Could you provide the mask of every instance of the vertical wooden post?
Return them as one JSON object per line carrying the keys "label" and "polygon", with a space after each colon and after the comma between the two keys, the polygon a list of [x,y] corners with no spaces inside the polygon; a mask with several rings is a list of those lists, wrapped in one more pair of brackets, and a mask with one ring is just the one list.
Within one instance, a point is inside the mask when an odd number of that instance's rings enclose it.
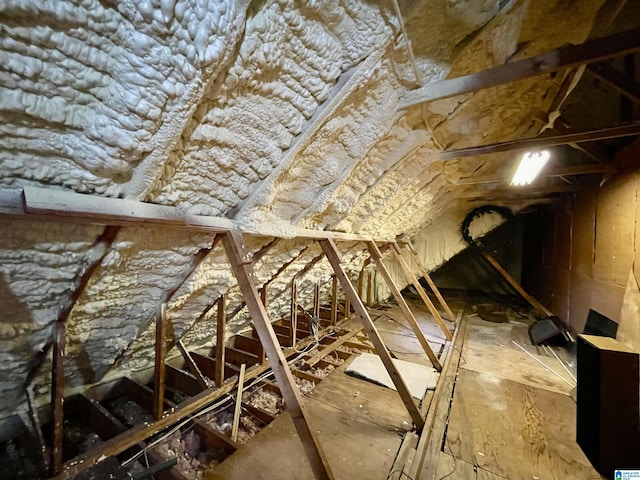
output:
{"label": "vertical wooden post", "polygon": [[424,426],[424,420],[405,383],[401,377],[382,339],[359,296],[347,276],[341,264],[341,259],[335,243],[330,239],[321,239],[320,244],[342,286],[344,291],[350,298],[356,312],[360,317],[363,324],[364,328],[377,351],[382,361],[417,429],[419,432]]}
{"label": "vertical wooden post", "polygon": [[349,297],[345,291],[345,315],[347,319],[350,317],[351,309],[351,301]]}
{"label": "vertical wooden post", "polygon": [[225,340],[226,318],[226,295],[224,294],[218,299],[217,314],[216,347],[215,379],[215,383],[217,387],[221,387],[224,382],[225,360]]}
{"label": "vertical wooden post", "polygon": [[232,428],[231,439],[233,442],[237,442],[237,437],[242,401],[242,396],[246,364],[242,363],[238,377],[237,392],[233,421]]}
{"label": "vertical wooden post", "polygon": [[406,243],[407,248],[415,262],[417,264],[421,274],[425,279],[441,305],[449,317],[449,321],[450,320],[455,322],[456,316],[455,316],[437,287],[431,278],[426,268],[420,259],[415,249],[411,243]]}
{"label": "vertical wooden post", "polygon": [[373,294],[373,273],[370,269],[367,276],[367,305],[369,308],[373,307],[374,303]]}
{"label": "vertical wooden post", "polygon": [[452,340],[452,334],[444,322],[439,312],[433,304],[409,266],[402,256],[398,245],[394,243],[391,249],[405,275],[413,285],[421,298],[438,324],[440,328],[445,335],[446,340]]}
{"label": "vertical wooden post", "polygon": [[315,317],[316,321],[319,321],[320,315],[320,283],[321,282],[317,281],[314,287],[313,308],[313,316]]}
{"label": "vertical wooden post", "polygon": [[367,243],[369,252],[382,276],[403,313],[415,335],[432,364],[437,371],[442,371],[442,365],[429,344],[416,319],[403,297],[400,291],[393,281],[393,280],[382,260],[382,255],[374,241]]}
{"label": "vertical wooden post", "polygon": [[298,311],[297,288],[296,277],[294,277],[291,284],[291,291],[290,326],[290,346],[294,348],[297,340],[296,336],[297,334],[297,319]]}
{"label": "vertical wooden post", "polygon": [[258,334],[274,372],[275,377],[303,446],[315,477],[322,480],[335,478],[317,437],[316,431],[309,426],[302,399],[286,360],[278,343],[277,338],[253,281],[253,270],[251,264],[243,259],[244,241],[242,235],[236,232],[227,232],[223,238],[223,244],[232,269],[235,275]]}
{"label": "vertical wooden post", "polygon": [[364,278],[366,262],[365,262],[358,276],[357,291],[358,296],[360,299],[364,298]]}
{"label": "vertical wooden post", "polygon": [[196,378],[201,387],[206,390],[210,388],[208,383],[204,376],[195,362],[184,345],[181,340],[176,341],[176,345],[181,353],[188,367],[191,372]]}
{"label": "vertical wooden post", "polygon": [[268,310],[268,284],[265,284],[261,290],[260,292],[261,300],[266,310],[267,308]]}
{"label": "vertical wooden post", "polygon": [[165,369],[166,347],[165,343],[167,326],[166,325],[166,302],[160,305],[160,311],[156,318],[155,356],[154,383],[154,393],[153,412],[156,419],[161,419],[164,409],[165,375]]}
{"label": "vertical wooden post", "polygon": [[64,389],[65,385],[64,370],[65,344],[66,340],[65,335],[66,329],[65,322],[58,321],[54,324],[53,331],[52,369],[51,390],[52,436],[52,444],[50,463],[50,471],[52,475],[57,475],[62,471],[63,449],[63,426],[64,404]]}
{"label": "vertical wooden post", "polygon": [[338,287],[338,281],[335,275],[333,275],[332,280],[332,287],[331,308],[331,312],[330,319],[331,325],[336,325],[337,321],[338,313],[338,309],[337,307],[338,303],[337,299]]}

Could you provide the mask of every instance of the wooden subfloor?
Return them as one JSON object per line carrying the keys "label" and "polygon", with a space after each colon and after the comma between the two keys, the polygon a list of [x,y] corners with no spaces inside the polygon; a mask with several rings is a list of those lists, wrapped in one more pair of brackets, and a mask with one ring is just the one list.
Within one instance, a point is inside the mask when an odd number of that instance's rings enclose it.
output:
{"label": "wooden subfloor", "polygon": [[593,468],[575,441],[576,405],[570,394],[572,387],[534,360],[512,343],[513,339],[546,365],[555,370],[570,382],[570,377],[562,368],[556,359],[542,350],[532,346],[526,334],[526,325],[519,322],[504,324],[491,323],[478,318],[470,318],[468,324],[446,430],[444,437],[444,448],[430,465],[424,464],[419,479],[475,480],[585,480],[602,478]]}

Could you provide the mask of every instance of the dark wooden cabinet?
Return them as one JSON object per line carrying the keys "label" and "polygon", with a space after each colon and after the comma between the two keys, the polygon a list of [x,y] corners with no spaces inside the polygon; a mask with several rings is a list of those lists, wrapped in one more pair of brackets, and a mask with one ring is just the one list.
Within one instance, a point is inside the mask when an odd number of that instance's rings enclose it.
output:
{"label": "dark wooden cabinet", "polygon": [[578,339],[577,352],[577,442],[597,470],[609,478],[613,479],[614,469],[640,469],[640,355],[613,338],[587,335],[580,335]]}

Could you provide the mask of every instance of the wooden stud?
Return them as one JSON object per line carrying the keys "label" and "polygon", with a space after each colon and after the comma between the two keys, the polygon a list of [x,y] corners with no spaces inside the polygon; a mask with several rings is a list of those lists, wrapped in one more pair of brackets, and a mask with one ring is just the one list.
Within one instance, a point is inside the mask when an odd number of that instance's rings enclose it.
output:
{"label": "wooden stud", "polygon": [[588,66],[587,69],[591,74],[634,102],[640,103],[640,86],[625,74],[620,72],[609,64],[605,63],[599,63]]}
{"label": "wooden stud", "polygon": [[379,271],[408,322],[415,335],[427,356],[436,370],[441,371],[443,367],[429,344],[416,319],[412,312],[392,278],[382,260],[382,255],[377,246],[374,242],[368,242],[367,246],[370,254],[376,264]]}
{"label": "wooden stud", "polygon": [[51,399],[52,433],[50,471],[52,475],[56,475],[61,472],[62,468],[63,450],[63,427],[64,405],[64,389],[65,385],[64,368],[65,346],[66,339],[65,337],[66,327],[65,322],[55,322],[53,329],[52,373],[51,384]]}
{"label": "wooden stud", "polygon": [[367,276],[367,307],[372,308],[374,304],[373,293],[374,290],[373,285],[373,273],[370,269]]}
{"label": "wooden stud", "polygon": [[338,290],[338,281],[335,275],[332,278],[332,289],[331,306],[330,321],[331,325],[336,325],[337,321],[338,313],[338,302],[337,298]]}
{"label": "wooden stud", "polygon": [[374,346],[393,382],[418,431],[422,430],[424,425],[424,421],[415,402],[412,397],[404,381],[400,375],[381,337],[367,311],[367,310],[350,281],[341,264],[339,252],[335,244],[331,239],[321,240],[320,244],[326,256],[341,284],[344,291],[350,298],[356,313],[360,316],[363,326]]}
{"label": "wooden stud", "polygon": [[[601,164],[588,164],[584,165],[580,165],[560,168],[548,171],[549,172],[544,171],[539,175],[542,177],[564,177],[578,175],[601,174],[606,173],[608,166]],[[503,176],[489,175],[485,176],[473,176],[461,178],[456,184],[456,186],[464,186],[491,183],[508,183],[512,180]]]}
{"label": "wooden stud", "polygon": [[357,288],[357,293],[359,298],[364,298],[364,279],[366,262],[364,262],[362,268],[359,273],[358,277]]}
{"label": "wooden stud", "polygon": [[419,269],[421,274],[425,279],[441,305],[449,317],[450,321],[455,321],[456,316],[453,313],[448,304],[431,278],[426,268],[420,259],[414,247],[411,242],[406,242],[405,245],[410,254],[417,265]]}
{"label": "wooden stud", "polygon": [[261,300],[265,309],[268,309],[268,285],[265,284],[261,290],[260,289],[260,294]]}
{"label": "wooden stud", "polygon": [[499,263],[490,253],[482,251],[483,256],[527,302],[544,317],[552,316],[552,312],[549,310],[536,299],[525,291],[522,287]]}
{"label": "wooden stud", "polygon": [[593,63],[640,50],[640,29],[633,29],[628,31],[589,41],[579,45],[569,45],[529,58],[508,63],[476,73],[429,84],[408,93],[399,101],[398,108],[402,109],[425,102],[446,98],[466,93],[476,92],[488,88],[509,83],[518,80],[550,73],[560,69],[588,63]]}
{"label": "wooden stud", "polygon": [[160,311],[156,318],[155,356],[154,383],[154,395],[153,414],[156,419],[160,419],[162,416],[164,408],[163,408],[165,388],[165,370],[166,348],[165,344],[167,327],[166,323],[166,303],[160,305]]}
{"label": "wooden stud", "polygon": [[293,278],[291,285],[291,296],[290,319],[290,326],[289,330],[290,342],[290,346],[294,347],[297,341],[296,337],[298,325],[297,319],[298,311],[297,286],[296,277]]}
{"label": "wooden stud", "polygon": [[345,291],[345,317],[347,320],[350,316],[351,312],[351,301],[349,297]]}
{"label": "wooden stud", "polygon": [[394,243],[393,246],[392,251],[407,278],[417,291],[422,300],[427,307],[434,318],[445,335],[446,340],[452,340],[452,334],[443,320],[439,312],[433,304],[409,266],[402,256],[398,245]]}
{"label": "wooden stud", "polygon": [[188,367],[191,372],[196,378],[203,389],[208,389],[209,385],[207,381],[189,353],[184,345],[179,339],[176,345],[181,353]]}
{"label": "wooden stud", "polygon": [[320,318],[320,283],[321,282],[317,281],[314,286],[313,307],[313,316],[318,322]]}
{"label": "wooden stud", "polygon": [[286,404],[305,451],[315,477],[319,479],[335,479],[327,459],[321,447],[315,430],[310,428],[302,399],[286,360],[278,343],[276,335],[270,322],[266,311],[259,298],[259,294],[253,281],[253,270],[251,264],[242,264],[240,253],[244,244],[244,239],[240,233],[230,232],[223,237],[223,243],[232,269],[235,275],[257,332],[263,345]]}
{"label": "wooden stud", "polygon": [[217,313],[216,347],[216,360],[215,383],[217,387],[221,387],[224,381],[225,359],[225,340],[226,318],[225,312],[226,306],[226,295],[223,294],[218,300]]}
{"label": "wooden stud", "polygon": [[232,426],[231,439],[233,442],[237,442],[238,429],[241,411],[243,387],[244,383],[244,378],[246,365],[243,363],[240,368],[240,371],[238,377],[236,399],[233,422]]}

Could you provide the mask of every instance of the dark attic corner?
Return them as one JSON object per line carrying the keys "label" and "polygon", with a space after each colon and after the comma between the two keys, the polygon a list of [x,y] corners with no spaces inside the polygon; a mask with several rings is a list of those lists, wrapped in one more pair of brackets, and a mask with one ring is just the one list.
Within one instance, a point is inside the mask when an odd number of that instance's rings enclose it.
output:
{"label": "dark attic corner", "polygon": [[316,1],[272,0],[8,0],[0,3],[0,422],[0,477],[10,479],[331,480],[640,480],[640,172],[640,0],[338,0]]}

